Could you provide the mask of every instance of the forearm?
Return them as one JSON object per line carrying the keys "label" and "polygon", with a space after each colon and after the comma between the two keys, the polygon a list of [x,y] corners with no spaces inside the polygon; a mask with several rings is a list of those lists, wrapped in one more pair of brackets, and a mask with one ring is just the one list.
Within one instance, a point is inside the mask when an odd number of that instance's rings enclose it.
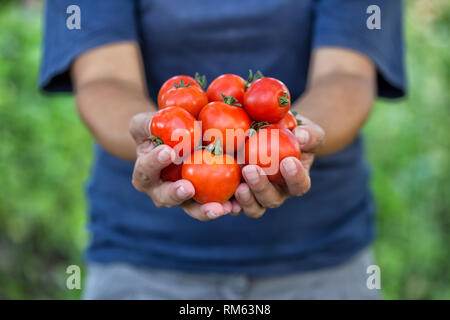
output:
{"label": "forearm", "polygon": [[317,152],[317,156],[323,156],[335,153],[341,150],[351,143],[356,137],[367,118],[372,107],[375,95],[373,82],[369,79],[355,75],[337,74],[332,74],[323,77],[317,80],[294,105],[293,109],[298,111],[301,115],[311,119],[323,128],[325,132],[325,142]]}
{"label": "forearm", "polygon": [[124,81],[112,80],[97,80],[85,84],[77,89],[76,96],[76,104],[79,113],[84,122],[90,130],[98,143],[108,152],[120,158],[133,161],[136,159],[136,144],[129,132],[129,124],[132,117],[137,113],[157,110],[155,106],[141,90],[130,84]]}

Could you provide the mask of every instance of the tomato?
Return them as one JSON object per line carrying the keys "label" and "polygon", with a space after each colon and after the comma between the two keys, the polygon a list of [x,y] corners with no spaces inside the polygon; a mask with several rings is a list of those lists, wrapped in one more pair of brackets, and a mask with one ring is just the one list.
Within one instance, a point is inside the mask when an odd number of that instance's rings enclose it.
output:
{"label": "tomato", "polygon": [[188,85],[181,84],[181,86],[170,90],[165,93],[162,98],[162,106],[159,108],[165,108],[169,106],[176,106],[182,108],[186,110],[195,117],[197,117],[201,109],[208,103],[208,99],[205,92],[201,89],[197,87]]}
{"label": "tomato", "polygon": [[[178,81],[173,82],[173,88],[165,90],[167,91],[162,94],[159,105],[160,109],[162,109],[171,106],[175,106],[183,108],[196,117],[204,105],[208,103],[207,95],[202,89],[198,82],[191,78],[191,79],[195,81],[186,83],[181,77]],[[207,81],[204,78],[203,81]],[[196,73],[196,77],[198,76]]]}
{"label": "tomato", "polygon": [[164,94],[168,91],[172,89],[174,89],[174,83],[179,83],[182,79],[184,84],[190,84],[190,86],[194,86],[199,88],[202,89],[201,85],[192,77],[185,75],[179,75],[172,77],[166,81],[164,83],[161,87],[158,94],[158,104],[159,108],[162,108],[162,98]]}
{"label": "tomato", "polygon": [[193,185],[195,189],[194,199],[200,203],[216,202],[223,203],[232,197],[241,180],[241,170],[233,156],[226,154],[216,154],[207,149],[202,149],[194,152],[182,166],[182,178],[190,181]]}
{"label": "tomato", "polygon": [[265,77],[257,80],[251,83],[244,96],[244,107],[251,118],[256,121],[265,121],[269,123],[275,123],[281,120],[289,110],[290,106],[290,94],[288,88],[280,81],[276,79]]}
{"label": "tomato", "polygon": [[232,96],[236,99],[239,104],[242,104],[244,99],[244,95],[246,88],[246,81],[241,77],[237,75],[231,74],[225,74],[218,77],[212,81],[207,90],[208,101],[222,101],[222,94],[226,96]]}
{"label": "tomato", "polygon": [[301,121],[296,118],[297,112],[295,111],[291,112],[290,110],[279,122],[273,124],[273,125],[281,128],[285,128],[292,131],[296,126],[300,125]]}
{"label": "tomato", "polygon": [[[271,126],[261,129],[255,134],[248,139],[245,145],[245,160],[246,164],[251,164],[260,166],[267,175],[269,180],[274,183],[282,184],[284,181],[280,171],[280,162],[287,157],[295,157],[300,160],[301,152],[300,147],[294,135],[288,130],[284,128],[280,128]],[[278,133],[278,137],[277,141],[273,141],[276,137]]]}
{"label": "tomato", "polygon": [[182,164],[178,164],[172,163],[161,171],[161,179],[164,181],[169,181],[174,182],[179,180],[183,178],[181,176]]}
{"label": "tomato", "polygon": [[[225,97],[223,102],[215,101],[209,103],[202,109],[197,119],[202,122],[202,127],[203,135],[206,141],[205,133],[207,130],[214,129],[219,130],[223,144],[223,148],[226,153],[233,153],[242,147],[245,141],[246,133],[251,127],[251,121],[244,109],[241,107],[233,105],[236,101],[233,97]],[[234,142],[229,142],[230,146],[227,146],[227,130],[230,135],[230,139],[234,137]],[[211,143],[215,142],[216,137],[211,137],[210,142]]]}
{"label": "tomato", "polygon": [[[201,139],[201,133],[199,124],[191,114],[182,108],[176,107],[167,107],[156,112],[152,119],[150,130],[151,130],[151,138],[156,145],[165,144],[173,148],[179,156],[183,156],[184,152],[183,149],[184,143],[179,142],[183,142],[183,138],[189,139],[190,145],[184,146],[191,152],[197,147]],[[173,134],[178,135],[179,139],[172,139]]]}

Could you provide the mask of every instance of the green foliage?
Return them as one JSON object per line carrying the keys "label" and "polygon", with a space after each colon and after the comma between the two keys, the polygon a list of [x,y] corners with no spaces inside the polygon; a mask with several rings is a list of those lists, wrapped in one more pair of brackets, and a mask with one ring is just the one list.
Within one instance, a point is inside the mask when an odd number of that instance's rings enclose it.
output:
{"label": "green foliage", "polygon": [[376,245],[377,261],[381,268],[383,289],[386,298],[425,299],[450,299],[450,251],[447,247],[450,243],[450,183],[450,170],[449,151],[450,133],[448,129],[450,100],[450,50],[449,46],[450,6],[445,1],[410,1],[408,6],[406,24],[408,52],[407,67],[409,75],[409,97],[399,102],[379,101],[365,130],[367,141],[368,157],[373,167],[373,186],[378,206],[379,222],[379,239]]}
{"label": "green foliage", "polygon": [[[40,53],[41,19],[37,9],[9,1],[0,5],[0,106],[0,299],[31,298],[77,299],[81,293],[65,289],[66,267],[72,264],[82,265],[82,252],[87,242],[85,208],[83,185],[88,175],[92,140],[75,111],[73,98],[69,96],[46,97],[37,91],[37,76]],[[446,1],[417,0],[408,2],[406,30],[408,41],[408,64],[410,92],[408,98],[399,102],[379,101],[365,129],[369,161],[373,167],[373,187],[378,205],[379,227],[379,239],[376,245],[377,261],[381,268],[383,290],[386,298],[426,298],[435,299],[450,298],[450,252],[448,248],[450,224],[450,198],[449,123],[450,53],[449,46],[450,8]]]}
{"label": "green foliage", "polygon": [[71,264],[81,265],[83,249],[86,243],[85,222],[85,201],[83,195],[83,184],[87,176],[91,155],[91,139],[79,120],[72,97],[64,96],[49,98],[37,92],[37,77],[40,54],[40,25],[39,12],[32,8],[25,9],[12,4],[0,5],[0,90],[0,178],[0,298],[79,298],[79,292],[65,289],[66,267]]}

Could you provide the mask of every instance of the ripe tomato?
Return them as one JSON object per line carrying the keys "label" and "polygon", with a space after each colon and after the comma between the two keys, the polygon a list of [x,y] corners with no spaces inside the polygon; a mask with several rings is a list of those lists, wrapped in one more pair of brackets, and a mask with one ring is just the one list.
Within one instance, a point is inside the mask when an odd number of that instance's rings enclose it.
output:
{"label": "ripe tomato", "polygon": [[297,126],[300,125],[301,121],[296,118],[297,112],[295,111],[291,112],[290,110],[279,122],[273,124],[273,125],[281,128],[285,128],[291,131]]}
{"label": "ripe tomato", "polygon": [[208,99],[206,93],[201,89],[195,86],[184,84],[184,82],[180,80],[180,84],[174,84],[175,88],[168,91],[162,96],[161,109],[165,108],[169,106],[175,106],[180,107],[186,110],[195,117],[197,117],[201,109],[208,103]]}
{"label": "ripe tomato", "polygon": [[222,101],[222,94],[226,96],[231,96],[235,98],[239,104],[243,103],[246,86],[246,81],[241,77],[237,75],[231,74],[225,74],[218,77],[212,81],[207,90],[208,101]]}
{"label": "ripe tomato", "polygon": [[182,164],[178,164],[172,163],[161,171],[161,179],[164,181],[169,181],[174,182],[179,180],[183,178],[181,176]]}
{"label": "ripe tomato", "polygon": [[[232,105],[236,100],[232,97],[225,97],[223,102],[215,101],[209,103],[202,109],[197,119],[202,122],[202,129],[204,137],[207,130],[214,129],[218,130],[222,136],[220,138],[223,142],[223,148],[225,152],[231,154],[240,149],[244,145],[247,130],[251,129],[251,121],[244,109],[238,106]],[[232,140],[234,136],[234,142],[229,142],[230,146],[227,146],[227,130]],[[213,143],[217,137],[211,137],[210,142],[208,143]]]}
{"label": "ripe tomato", "polygon": [[[173,148],[179,157],[184,154],[183,147],[187,150],[190,146],[189,152],[192,152],[198,145],[201,139],[201,135],[200,126],[192,115],[184,109],[177,107],[167,107],[156,112],[152,119],[150,130],[151,130],[151,138],[156,145],[165,144]],[[182,142],[186,139],[190,139],[186,142],[190,144],[186,146]]]}
{"label": "ripe tomato", "polygon": [[245,160],[246,164],[251,164],[260,166],[267,175],[268,179],[273,183],[282,184],[284,181],[280,171],[280,163],[284,158],[292,156],[300,159],[301,152],[300,147],[294,135],[288,130],[284,128],[272,127],[265,127],[249,138],[245,145]]}
{"label": "ripe tomato", "polygon": [[251,83],[244,96],[244,108],[252,119],[256,121],[265,121],[269,123],[275,123],[281,120],[289,110],[290,106],[290,94],[288,89],[280,80],[265,77],[257,80]]}
{"label": "ripe tomato", "polygon": [[231,198],[239,184],[241,179],[241,171],[240,167],[232,156],[225,154],[220,154],[216,155],[208,149],[201,149],[190,155],[189,162],[184,162],[182,169],[182,178],[190,181],[193,185],[195,189],[194,199],[200,203],[217,202],[222,203]]}
{"label": "ripe tomato", "polygon": [[192,77],[185,75],[177,75],[172,77],[166,81],[164,83],[161,87],[158,94],[158,104],[159,108],[162,108],[162,98],[164,94],[168,91],[172,89],[174,89],[174,85],[175,83],[179,84],[182,79],[184,84],[190,84],[190,86],[194,86],[199,88],[202,89],[201,85]]}

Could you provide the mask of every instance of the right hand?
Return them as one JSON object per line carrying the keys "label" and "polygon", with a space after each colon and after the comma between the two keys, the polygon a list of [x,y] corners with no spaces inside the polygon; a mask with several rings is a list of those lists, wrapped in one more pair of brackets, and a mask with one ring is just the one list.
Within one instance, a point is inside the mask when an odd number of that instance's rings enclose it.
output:
{"label": "right hand", "polygon": [[194,187],[190,181],[182,179],[175,182],[165,182],[160,179],[160,172],[174,161],[175,157],[175,151],[167,145],[162,145],[155,147],[148,137],[151,135],[150,129],[150,125],[154,112],[146,112],[135,115],[130,122],[129,130],[136,143],[136,151],[137,157],[133,173],[132,184],[139,191],[147,194],[153,201],[156,207],[169,207],[180,206],[190,216],[201,221],[211,220],[232,212],[238,212],[241,210],[238,204],[227,201],[223,204],[215,202],[207,203],[202,205],[196,202],[192,199],[195,193]]}

